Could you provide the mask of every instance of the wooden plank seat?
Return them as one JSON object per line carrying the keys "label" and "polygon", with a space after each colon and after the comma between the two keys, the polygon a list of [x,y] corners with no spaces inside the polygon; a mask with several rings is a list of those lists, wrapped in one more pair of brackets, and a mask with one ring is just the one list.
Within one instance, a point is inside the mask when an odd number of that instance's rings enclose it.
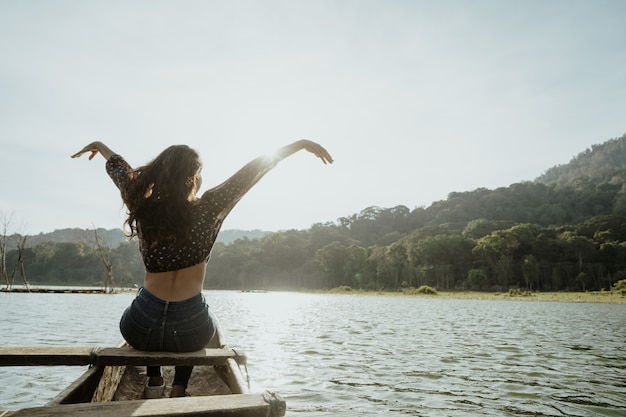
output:
{"label": "wooden plank seat", "polygon": [[193,352],[182,353],[139,351],[127,346],[95,348],[91,347],[60,347],[54,346],[16,347],[0,347],[0,366],[47,366],[70,365],[103,365],[107,366],[152,365],[224,365],[229,359],[233,359],[240,364],[245,364],[246,360],[245,355],[232,349],[218,348],[208,348]]}
{"label": "wooden plank seat", "polygon": [[88,417],[96,416],[101,417],[164,417],[168,416],[175,417],[189,416],[200,417],[208,416],[255,417],[268,417],[283,416],[285,412],[285,401],[278,395],[268,399],[268,393],[264,394],[238,394],[217,396],[173,398],[169,399],[140,400],[117,402],[67,404],[23,409],[11,414],[11,417],[57,417],[61,416]]}

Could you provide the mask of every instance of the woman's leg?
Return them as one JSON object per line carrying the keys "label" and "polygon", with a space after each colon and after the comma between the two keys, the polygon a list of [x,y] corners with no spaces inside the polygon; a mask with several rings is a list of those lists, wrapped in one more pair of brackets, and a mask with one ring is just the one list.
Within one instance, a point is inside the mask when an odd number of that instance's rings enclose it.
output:
{"label": "woman's leg", "polygon": [[160,366],[147,366],[146,369],[147,369],[148,383],[149,386],[159,386],[163,385],[164,382],[162,377],[161,368]]}
{"label": "woman's leg", "polygon": [[[141,289],[132,304],[125,310],[120,321],[120,328],[122,335],[129,345],[136,349],[149,351],[162,350],[162,338],[160,337],[162,325],[163,312],[167,307],[167,302],[156,302],[150,294],[145,290]],[[152,387],[163,387],[164,385],[160,366],[147,366],[146,369],[148,378],[146,390],[143,395],[147,398],[159,398],[163,391],[156,391]]]}
{"label": "woman's leg", "polygon": [[[166,351],[183,352],[190,352],[199,350],[205,347],[216,334],[216,323],[204,300],[203,295],[199,295],[183,302],[171,303],[169,313],[168,322],[166,326],[164,345]],[[171,397],[184,396],[194,366],[176,366],[174,379],[172,387]]]}
{"label": "woman's leg", "polygon": [[194,366],[175,366],[175,374],[173,382],[172,387],[171,397],[180,397],[185,396],[185,391],[188,385],[189,380]]}

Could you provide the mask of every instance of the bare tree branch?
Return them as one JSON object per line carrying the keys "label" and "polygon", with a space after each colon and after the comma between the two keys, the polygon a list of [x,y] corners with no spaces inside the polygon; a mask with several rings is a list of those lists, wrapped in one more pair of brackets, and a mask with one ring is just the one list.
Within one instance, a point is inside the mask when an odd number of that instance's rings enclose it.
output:
{"label": "bare tree branch", "polygon": [[25,270],[23,260],[23,254],[26,244],[27,236],[21,234],[18,238],[17,246],[18,256],[11,275],[10,282],[9,290],[11,289],[14,283],[14,277],[19,266],[23,282],[29,293],[30,291],[29,284],[27,280],[26,281]]}
{"label": "bare tree branch", "polygon": [[92,248],[95,254],[103,263],[105,267],[104,290],[105,293],[111,293],[115,292],[113,282],[112,265],[110,261],[110,253],[111,249],[109,244],[105,243],[99,234],[96,228],[94,228],[94,231],[96,247]]}
{"label": "bare tree branch", "polygon": [[4,281],[8,291],[10,288],[10,284],[6,264],[7,245],[9,241],[9,236],[8,232],[11,221],[13,216],[12,212],[8,217],[4,212],[0,212],[0,280]]}

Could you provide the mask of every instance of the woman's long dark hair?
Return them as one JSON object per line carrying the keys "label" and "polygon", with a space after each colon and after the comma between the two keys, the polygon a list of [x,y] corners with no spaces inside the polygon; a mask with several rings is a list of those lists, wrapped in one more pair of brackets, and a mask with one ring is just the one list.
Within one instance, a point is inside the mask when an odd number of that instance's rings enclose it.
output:
{"label": "woman's long dark hair", "polygon": [[122,192],[123,199],[129,211],[126,223],[130,228],[130,237],[137,235],[149,246],[161,243],[171,242],[181,237],[190,222],[189,212],[192,204],[188,199],[196,187],[202,165],[198,153],[186,145],[175,145],[167,148],[151,162],[144,166],[135,169],[131,176],[131,180]]}

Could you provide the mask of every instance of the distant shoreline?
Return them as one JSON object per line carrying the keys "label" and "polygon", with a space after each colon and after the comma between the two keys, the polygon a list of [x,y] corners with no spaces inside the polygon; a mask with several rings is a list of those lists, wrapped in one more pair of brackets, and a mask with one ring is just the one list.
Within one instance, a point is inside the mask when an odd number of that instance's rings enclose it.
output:
{"label": "distant shoreline", "polygon": [[[347,295],[378,296],[401,297],[431,298],[487,300],[525,301],[587,303],[626,304],[626,296],[617,291],[563,292],[537,292],[516,294],[493,292],[463,291],[453,292],[438,292],[434,294],[417,294],[413,292],[391,291],[368,291],[346,287],[341,287],[329,290],[232,290],[222,290],[226,291],[232,291],[254,293],[277,292],[290,292],[320,294]],[[33,293],[62,293],[85,294],[105,294],[101,287],[60,286],[37,286],[33,285],[31,289]],[[28,293],[26,289],[21,286],[15,286],[12,291],[7,291],[5,287],[0,287],[0,293]],[[135,292],[138,288],[115,288],[115,293],[124,293]],[[223,291],[214,289],[206,289],[203,291]]]}
{"label": "distant shoreline", "polygon": [[503,292],[487,292],[469,291],[447,292],[438,292],[435,294],[417,294],[398,291],[394,292],[390,291],[374,291],[334,289],[326,291],[321,291],[320,293],[330,294],[395,296],[404,297],[427,298],[467,299],[484,300],[530,301],[554,302],[587,303],[626,304],[626,296],[617,291],[563,292],[536,292],[521,294],[511,294]]}

